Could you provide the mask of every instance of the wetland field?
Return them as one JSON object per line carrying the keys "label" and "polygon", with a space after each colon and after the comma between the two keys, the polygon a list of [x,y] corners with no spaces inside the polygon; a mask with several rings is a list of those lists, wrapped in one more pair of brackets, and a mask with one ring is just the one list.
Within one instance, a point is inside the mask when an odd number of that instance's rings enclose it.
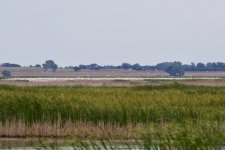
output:
{"label": "wetland field", "polygon": [[171,84],[148,86],[126,86],[122,87],[104,86],[95,87],[85,86],[24,86],[0,85],[0,137],[4,139],[10,138],[25,139],[39,138],[64,139],[79,141],[136,141],[145,149],[224,149],[225,143],[225,86],[217,86],[187,85],[176,83]]}

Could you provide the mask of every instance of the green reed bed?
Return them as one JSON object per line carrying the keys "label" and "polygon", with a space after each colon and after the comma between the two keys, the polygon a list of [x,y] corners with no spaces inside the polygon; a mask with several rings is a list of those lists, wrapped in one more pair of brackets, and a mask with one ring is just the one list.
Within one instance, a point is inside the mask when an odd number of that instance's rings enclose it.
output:
{"label": "green reed bed", "polygon": [[[3,123],[13,121],[23,121],[29,126],[35,123],[41,123],[50,122],[53,124],[59,122],[63,126],[65,122],[69,121],[73,123],[80,122],[85,123],[90,123],[98,125],[100,123],[122,126],[141,124],[146,125],[146,130],[140,133],[147,146],[152,145],[160,146],[160,144],[165,143],[172,147],[181,147],[188,143],[193,143],[185,146],[192,146],[208,144],[211,146],[214,144],[219,146],[224,145],[225,137],[225,87],[188,86],[187,85],[173,84],[175,85],[140,87],[20,87],[0,85],[0,122]],[[177,143],[174,141],[181,141]]]}
{"label": "green reed bed", "polygon": [[181,123],[187,120],[198,121],[211,121],[224,122],[225,118],[225,87],[203,87],[176,85],[172,85],[170,86],[146,87],[24,87],[0,86],[0,121],[3,122],[14,119],[25,121],[30,124],[37,122],[47,121],[51,120],[54,124],[59,118],[62,122],[70,120],[71,122],[78,121],[91,122],[96,123],[100,122],[109,123],[113,123],[121,125],[125,125],[129,123],[145,123],[152,122],[156,123],[161,122],[177,122]]}

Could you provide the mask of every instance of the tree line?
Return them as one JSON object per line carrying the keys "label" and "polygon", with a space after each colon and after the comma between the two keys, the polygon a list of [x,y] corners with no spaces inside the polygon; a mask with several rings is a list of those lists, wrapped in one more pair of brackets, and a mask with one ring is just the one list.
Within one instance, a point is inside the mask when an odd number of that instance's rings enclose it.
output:
{"label": "tree line", "polygon": [[76,71],[87,69],[85,70],[111,70],[120,69],[127,70],[146,71],[150,70],[157,71],[155,70],[165,71],[169,68],[173,67],[178,67],[184,70],[185,71],[225,71],[225,63],[221,62],[211,63],[206,63],[206,64],[199,62],[201,63],[194,64],[196,63],[186,64],[182,64],[181,62],[177,61],[173,62],[165,62],[159,63],[155,65],[151,66],[152,65],[141,65],[137,63],[135,64],[126,63],[122,63],[122,64],[117,66],[111,65],[99,66],[101,65],[95,64],[85,65],[81,65],[73,67],[74,66],[64,67],[67,68],[75,68]]}
{"label": "tree line", "polygon": [[[93,64],[85,65],[82,64],[78,66],[73,66],[63,67],[66,68],[73,68],[76,70],[74,71],[85,70],[114,70],[118,69],[131,70],[141,71],[152,70],[159,70],[164,71],[170,66],[172,66],[177,65],[182,67],[184,71],[225,71],[225,63],[221,62],[210,62],[205,64],[200,62],[196,64],[195,63],[187,64],[182,64],[181,62],[177,61],[173,62],[165,62],[159,63],[155,65],[141,65],[137,63],[135,64],[126,63],[122,63],[122,64],[117,66],[113,65],[106,65],[102,66],[94,63]],[[49,69],[53,69],[54,71],[58,69],[58,65],[52,60],[48,60],[46,61],[42,65],[38,64],[34,65],[35,66],[30,65],[30,67],[41,67],[47,70]],[[0,65],[0,67],[21,67],[21,65],[12,63],[4,63]]]}
{"label": "tree line", "polygon": [[[125,70],[146,71],[155,71],[159,70],[160,71],[164,71],[168,73],[172,76],[183,76],[185,71],[225,71],[225,63],[221,62],[210,62],[205,64],[200,62],[196,64],[195,63],[187,64],[183,64],[178,61],[174,61],[176,62],[165,62],[159,63],[155,65],[141,65],[137,63],[136,64],[124,63],[120,65],[114,66],[116,65],[106,65],[102,66],[95,63],[87,65],[81,64],[77,66],[73,66],[63,67],[72,69],[76,72],[77,72],[81,70]],[[51,70],[54,72],[59,68],[57,64],[52,60],[47,60],[41,65],[37,64],[33,66],[31,64],[30,67],[36,67],[43,68],[45,72],[46,71]],[[20,67],[22,66],[18,64],[4,63],[0,65],[0,67]]]}

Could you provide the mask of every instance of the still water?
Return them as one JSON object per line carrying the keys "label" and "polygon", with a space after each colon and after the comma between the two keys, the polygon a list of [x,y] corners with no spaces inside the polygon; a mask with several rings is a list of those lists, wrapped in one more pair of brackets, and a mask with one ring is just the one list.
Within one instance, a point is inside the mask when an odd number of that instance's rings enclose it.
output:
{"label": "still water", "polygon": [[112,143],[110,142],[99,142],[101,141],[89,142],[85,141],[81,142],[74,142],[70,140],[67,141],[63,140],[59,140],[53,139],[55,140],[49,139],[14,139],[10,138],[12,139],[0,139],[0,149],[3,150],[44,150],[48,149],[48,150],[52,149],[63,150],[87,150],[85,149],[92,150],[106,149],[113,150],[118,150],[116,149],[125,150],[139,150],[144,149],[139,142],[139,144],[137,144],[135,143],[131,141],[130,140],[128,145],[127,143],[129,142],[119,142],[117,141]]}

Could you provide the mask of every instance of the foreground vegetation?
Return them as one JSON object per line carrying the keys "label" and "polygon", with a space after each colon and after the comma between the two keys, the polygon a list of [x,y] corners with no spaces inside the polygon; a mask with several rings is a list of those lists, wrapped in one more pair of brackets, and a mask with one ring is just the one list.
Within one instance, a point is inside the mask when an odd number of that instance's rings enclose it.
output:
{"label": "foreground vegetation", "polygon": [[20,87],[0,85],[0,136],[5,137],[68,137],[88,139],[114,139],[124,140],[135,139],[143,141],[146,148],[168,148],[189,149],[206,147],[211,148],[220,148],[225,145],[225,87],[187,86],[188,85],[172,84],[174,85],[139,87]]}

